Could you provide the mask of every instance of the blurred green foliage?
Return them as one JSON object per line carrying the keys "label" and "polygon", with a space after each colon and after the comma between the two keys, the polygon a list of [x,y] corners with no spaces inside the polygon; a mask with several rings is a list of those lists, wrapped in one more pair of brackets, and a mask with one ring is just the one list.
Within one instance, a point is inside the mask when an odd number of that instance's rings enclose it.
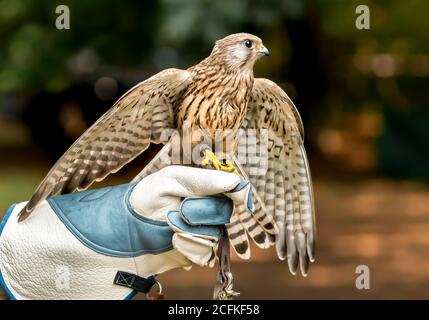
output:
{"label": "blurred green foliage", "polygon": [[[153,30],[156,26],[157,13],[157,4],[150,1],[127,2],[123,1],[86,1],[82,0],[57,2],[46,0],[37,1],[27,0],[1,0],[0,5],[0,92],[20,90],[34,90],[61,91],[67,88],[72,82],[73,76],[70,66],[75,56],[88,47],[96,53],[96,63],[109,64],[121,67],[137,66],[149,53],[152,48]],[[69,5],[70,10],[71,30],[56,30],[55,25],[55,7],[61,4]]]}
{"label": "blurred green foliage", "polygon": [[[280,55],[287,58],[291,49],[287,45],[287,31],[284,27],[285,21],[293,21],[311,15],[324,37],[332,42],[321,44],[333,58],[341,57],[330,63],[344,66],[347,53],[351,55],[360,50],[395,53],[405,55],[417,52],[428,52],[427,33],[429,29],[429,21],[426,17],[429,7],[429,2],[414,0],[404,2],[399,0],[383,1],[364,1],[371,9],[371,31],[357,31],[354,25],[355,9],[363,1],[352,1],[334,0],[330,1],[284,0],[259,1],[255,0],[199,0],[118,1],[110,0],[66,0],[58,2],[47,0],[0,0],[0,92],[27,90],[61,91],[70,86],[74,76],[71,66],[75,57],[84,50],[91,50],[100,65],[126,69],[140,67],[150,63],[158,48],[163,46],[174,47],[180,54],[178,64],[183,66],[194,62],[208,53],[214,41],[230,33],[242,31],[254,32],[264,36],[264,40]],[[69,5],[71,15],[71,30],[57,30],[55,26],[55,7],[61,4]],[[266,64],[267,71],[275,75],[278,64]],[[333,68],[339,71],[341,80],[351,71],[343,68]]]}

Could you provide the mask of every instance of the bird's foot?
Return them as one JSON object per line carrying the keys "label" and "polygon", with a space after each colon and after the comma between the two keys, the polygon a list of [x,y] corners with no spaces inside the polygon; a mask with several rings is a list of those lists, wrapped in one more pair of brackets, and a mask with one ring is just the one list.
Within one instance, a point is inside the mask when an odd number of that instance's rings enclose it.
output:
{"label": "bird's foot", "polygon": [[216,170],[220,170],[232,173],[239,174],[237,169],[229,159],[223,158],[223,160],[219,160],[216,156],[214,152],[207,148],[207,149],[203,150],[204,157],[203,158],[201,162],[201,166],[206,167],[211,166]]}
{"label": "bird's foot", "polygon": [[221,170],[228,172],[230,172],[239,175],[239,173],[237,169],[230,160],[225,159],[223,162],[225,163],[223,164],[222,162],[220,165]]}

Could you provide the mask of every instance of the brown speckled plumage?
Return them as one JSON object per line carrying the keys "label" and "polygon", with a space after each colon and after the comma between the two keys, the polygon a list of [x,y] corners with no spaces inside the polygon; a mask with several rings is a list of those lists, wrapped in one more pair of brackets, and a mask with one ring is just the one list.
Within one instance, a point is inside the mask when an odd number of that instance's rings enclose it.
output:
{"label": "brown speckled plumage", "polygon": [[[296,108],[284,92],[274,83],[265,79],[253,79],[253,65],[265,49],[260,39],[250,34],[241,33],[229,36],[216,42],[211,55],[198,64],[186,70],[172,69],[165,70],[140,83],[126,93],[92,126],[76,141],[51,169],[21,213],[19,220],[24,220],[38,203],[51,196],[87,189],[94,181],[99,181],[122,168],[127,163],[146,150],[150,143],[159,143],[161,132],[168,127],[181,130],[185,120],[197,128],[201,128],[213,133],[216,129],[263,128],[269,129],[268,169],[265,175],[252,174],[251,164],[244,164],[243,168],[260,196],[265,208],[255,201],[257,210],[253,215],[242,208],[237,208],[227,228],[232,244],[242,258],[250,258],[249,235],[259,247],[267,248],[275,242],[278,255],[281,259],[288,258],[290,270],[295,273],[299,264],[304,275],[307,271],[309,262],[314,260],[315,226],[310,174],[303,145],[303,127]],[[244,44],[248,39],[253,45],[249,48]]]}

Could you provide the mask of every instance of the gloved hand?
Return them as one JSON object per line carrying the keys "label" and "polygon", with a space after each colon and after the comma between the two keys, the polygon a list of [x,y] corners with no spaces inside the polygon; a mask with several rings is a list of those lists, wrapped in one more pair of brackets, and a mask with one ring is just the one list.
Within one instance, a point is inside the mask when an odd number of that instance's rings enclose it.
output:
{"label": "gloved hand", "polygon": [[250,185],[236,174],[219,171],[179,166],[170,166],[146,177],[135,185],[129,184],[91,190],[53,197],[38,205],[29,219],[18,224],[17,215],[26,202],[11,206],[0,226],[0,283],[11,298],[22,299],[121,299],[131,297],[137,287],[124,274],[149,279],[153,276],[178,267],[189,268],[194,263],[203,266],[212,265],[220,233],[220,226],[228,222],[233,210],[233,203],[253,207]]}
{"label": "gloved hand", "polygon": [[219,171],[179,166],[169,166],[145,178],[136,185],[130,197],[130,204],[141,215],[155,220],[166,221],[175,232],[172,240],[174,248],[192,262],[202,266],[213,266],[215,259],[215,254],[220,234],[220,227],[228,223],[233,212],[233,203],[239,205],[244,204],[251,212],[253,207],[251,187],[249,183],[235,174]]}

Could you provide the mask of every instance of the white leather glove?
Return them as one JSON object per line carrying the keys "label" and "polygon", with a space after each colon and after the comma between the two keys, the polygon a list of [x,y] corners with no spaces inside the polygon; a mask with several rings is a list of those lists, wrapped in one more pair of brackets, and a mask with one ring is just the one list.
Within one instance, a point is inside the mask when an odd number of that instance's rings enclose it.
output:
{"label": "white leather glove", "polygon": [[[253,210],[251,187],[249,183],[235,174],[220,171],[180,166],[169,166],[145,178],[136,185],[130,197],[130,204],[140,215],[157,220],[166,221],[174,231],[173,240],[173,247],[181,253],[192,262],[202,266],[213,266],[215,259],[215,254],[220,234],[220,226],[228,223],[233,210],[233,202],[238,205],[243,204],[251,211]],[[219,197],[220,193],[227,197]]]}
{"label": "white leather glove", "polygon": [[[26,202],[11,206],[0,226],[0,283],[13,299],[118,299],[129,298],[133,293],[130,286],[114,282],[119,271],[145,278],[179,267],[188,268],[194,263],[203,266],[212,265],[219,236],[220,226],[228,222],[233,209],[231,201],[237,204],[252,204],[250,185],[236,174],[219,171],[179,166],[170,166],[148,176],[134,186],[129,184],[85,191],[51,198],[36,207],[31,217],[19,224],[16,217]],[[139,219],[136,215],[147,217]]]}

